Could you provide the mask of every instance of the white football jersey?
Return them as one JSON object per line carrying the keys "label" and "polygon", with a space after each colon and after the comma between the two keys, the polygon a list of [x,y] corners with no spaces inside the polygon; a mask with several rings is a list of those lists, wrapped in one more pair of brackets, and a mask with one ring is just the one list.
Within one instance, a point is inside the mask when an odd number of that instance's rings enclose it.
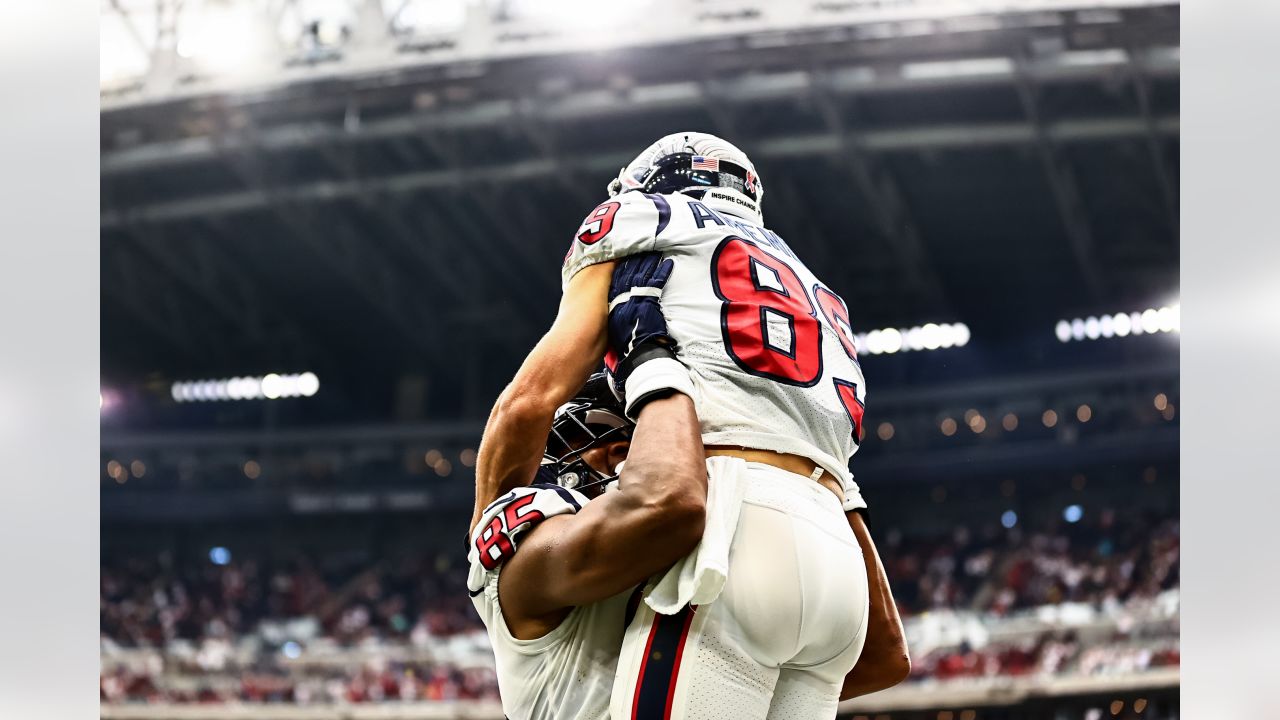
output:
{"label": "white football jersey", "polygon": [[537,640],[518,640],[508,630],[499,604],[498,587],[502,565],[517,552],[520,538],[547,517],[577,512],[588,499],[575,491],[548,484],[537,484],[512,490],[488,506],[468,541],[468,588],[474,605],[486,627],[495,657],[498,682],[504,712],[509,720],[556,720],[563,718],[606,720],[620,650],[625,629],[628,592],[594,604],[577,607],[552,631]]}
{"label": "white football jersey", "polygon": [[676,262],[660,301],[671,333],[678,343],[678,356],[691,372],[704,443],[777,451],[807,457],[844,483],[848,508],[864,506],[847,465],[861,438],[866,385],[856,354],[847,306],[797,258],[777,233],[732,216],[736,196],[710,188],[700,200],[678,193],[663,195],[625,192],[598,206],[581,225],[563,264],[563,285],[585,266],[654,250]]}

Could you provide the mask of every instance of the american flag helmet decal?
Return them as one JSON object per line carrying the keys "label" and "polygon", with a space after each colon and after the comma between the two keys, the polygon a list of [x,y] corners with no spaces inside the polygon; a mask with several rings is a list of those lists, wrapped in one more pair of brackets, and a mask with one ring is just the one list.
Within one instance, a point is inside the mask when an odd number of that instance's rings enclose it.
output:
{"label": "american flag helmet decal", "polygon": [[719,171],[719,159],[715,158],[710,158],[698,155],[692,157],[691,168],[695,170],[702,170]]}

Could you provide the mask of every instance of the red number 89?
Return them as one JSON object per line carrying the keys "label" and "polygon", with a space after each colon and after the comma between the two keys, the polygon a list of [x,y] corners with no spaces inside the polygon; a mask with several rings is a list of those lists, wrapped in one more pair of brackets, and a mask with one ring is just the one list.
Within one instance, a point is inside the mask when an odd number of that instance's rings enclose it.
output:
{"label": "red number 89", "polygon": [[806,387],[814,385],[822,375],[821,325],[803,284],[793,269],[754,244],[739,237],[729,237],[718,247],[712,261],[712,279],[715,292],[723,302],[721,317],[722,332],[728,354],[745,372],[788,384]]}

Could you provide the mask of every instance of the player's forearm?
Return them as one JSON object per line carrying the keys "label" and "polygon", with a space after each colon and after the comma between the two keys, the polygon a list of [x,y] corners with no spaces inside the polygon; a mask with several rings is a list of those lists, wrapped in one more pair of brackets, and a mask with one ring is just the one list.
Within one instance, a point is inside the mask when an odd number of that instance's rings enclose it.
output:
{"label": "player's forearm", "polygon": [[597,601],[634,586],[693,551],[701,539],[706,517],[707,480],[705,458],[693,403],[687,396],[679,393],[649,402],[641,411],[618,487],[584,510],[602,512],[599,522],[582,526],[592,537],[576,545],[584,550],[567,559],[569,581],[556,589],[558,601],[568,605]]}
{"label": "player's forearm", "polygon": [[[668,396],[648,402],[640,411],[624,469],[619,479],[619,491],[633,495],[641,501],[656,508],[659,513],[675,509],[682,509],[704,517],[707,491],[707,475],[699,422],[693,401],[683,393],[671,392]],[[701,538],[700,527],[696,535]]]}
{"label": "player's forearm", "polygon": [[529,482],[537,470],[556,409],[572,397],[603,358],[606,338],[607,294],[614,263],[603,263],[585,269],[578,273],[566,289],[556,320],[549,331],[539,341],[498,400],[486,425],[477,461],[476,476],[477,490],[471,526],[477,522],[484,507],[511,488]]}
{"label": "player's forearm", "polygon": [[862,553],[868,581],[869,611],[867,633],[862,652],[856,665],[846,677],[839,697],[843,700],[883,690],[902,682],[910,673],[911,664],[902,624],[886,573],[863,517],[854,511],[846,514]]}
{"label": "player's forearm", "polygon": [[471,526],[474,526],[484,508],[504,493],[517,486],[527,484],[536,473],[551,425],[555,406],[548,411],[544,405],[528,395],[518,396],[510,385],[498,399],[487,422],[477,458],[476,471],[476,497]]}
{"label": "player's forearm", "polygon": [[673,393],[666,397],[651,401],[641,409],[624,469],[619,479],[617,507],[630,516],[629,522],[635,529],[630,543],[632,556],[631,563],[639,580],[663,569],[693,550],[701,539],[706,518],[707,477],[704,451],[693,401],[683,393]]}

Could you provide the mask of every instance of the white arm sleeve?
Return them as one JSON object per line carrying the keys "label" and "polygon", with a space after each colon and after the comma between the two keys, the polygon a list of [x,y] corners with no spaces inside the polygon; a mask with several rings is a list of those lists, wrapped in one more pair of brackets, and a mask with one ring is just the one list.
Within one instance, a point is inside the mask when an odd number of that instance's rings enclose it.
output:
{"label": "white arm sleeve", "polygon": [[496,500],[487,507],[468,540],[468,589],[474,595],[480,591],[491,577],[495,577],[501,565],[517,551],[521,537],[544,519],[558,515],[577,513],[588,499],[576,491],[549,484],[535,483],[529,486],[517,488]]}

